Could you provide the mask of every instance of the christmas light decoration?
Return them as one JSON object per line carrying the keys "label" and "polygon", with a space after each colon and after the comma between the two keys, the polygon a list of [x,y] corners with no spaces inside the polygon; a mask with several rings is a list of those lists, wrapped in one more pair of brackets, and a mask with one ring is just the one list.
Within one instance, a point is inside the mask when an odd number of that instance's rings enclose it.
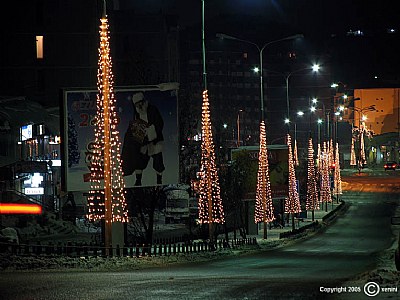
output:
{"label": "christmas light decoration", "polygon": [[317,155],[317,159],[318,163],[317,164],[317,172],[318,174],[316,175],[320,176],[322,172],[322,157],[321,148],[321,144],[318,144]]}
{"label": "christmas light decoration", "polygon": [[288,197],[285,202],[285,212],[293,214],[301,212],[301,208],[300,204],[299,195],[296,186],[296,180],[292,150],[291,141],[290,135],[287,135],[287,142],[289,154],[288,169],[289,167],[289,188]]}
{"label": "christmas light decoration", "polygon": [[310,210],[313,211],[319,209],[318,195],[317,188],[316,179],[316,175],[314,159],[314,154],[312,138],[309,139],[308,154],[308,158],[307,187],[307,191],[306,210]]}
{"label": "christmas light decoration", "polygon": [[326,142],[324,142],[323,149],[321,161],[321,174],[320,195],[320,202],[330,202],[332,201],[331,197],[330,188],[329,167],[329,155]]}
{"label": "christmas light decoration", "polygon": [[367,164],[365,149],[364,137],[366,136],[367,138],[371,139],[374,134],[373,130],[369,129],[365,126],[365,122],[361,122],[359,126],[359,128],[355,127],[352,128],[352,131],[354,142],[356,139],[359,140],[360,145],[359,150],[359,159],[358,163],[360,169],[362,166]]}
{"label": "christmas light decoration", "polygon": [[201,163],[199,175],[200,175],[199,192],[199,219],[200,223],[225,223],[222,201],[220,194],[220,188],[215,160],[215,156],[210,115],[209,103],[207,91],[206,89],[203,93],[202,118],[202,133],[201,156]]}
{"label": "christmas light decoration", "polygon": [[334,182],[334,194],[337,195],[342,194],[342,186],[340,170],[340,163],[339,148],[338,143],[336,143],[335,162]]}
{"label": "christmas light decoration", "polygon": [[[268,156],[267,149],[266,134],[265,125],[264,121],[261,121],[260,128],[260,140],[259,161],[258,165],[257,186],[256,194],[255,215],[255,223],[264,222],[264,225],[274,220],[273,208],[269,174]],[[264,230],[267,228],[264,226]]]}
{"label": "christmas light decoration", "polygon": [[328,166],[331,167],[333,165],[334,161],[334,147],[332,139],[328,142]]}
{"label": "christmas light decoration", "polygon": [[354,137],[352,137],[351,146],[351,153],[350,162],[350,166],[356,166],[357,163],[356,162],[355,148],[354,143],[355,145],[354,141]]}
{"label": "christmas light decoration", "polygon": [[112,65],[110,53],[108,22],[105,13],[101,19],[100,32],[100,41],[98,67],[97,82],[98,89],[97,100],[97,110],[95,132],[95,138],[92,162],[90,167],[91,171],[90,181],[91,185],[88,200],[88,211],[87,218],[91,221],[105,219],[106,225],[106,244],[110,243],[107,239],[111,239],[111,222],[127,222],[128,218],[124,190],[124,183],[121,165],[119,133],[117,128],[118,120],[113,89],[113,80]]}
{"label": "christmas light decoration", "polygon": [[360,139],[360,159],[362,164],[366,164],[367,163],[366,160],[365,152],[364,137],[364,129],[362,124],[362,127]]}
{"label": "christmas light decoration", "polygon": [[294,164],[295,166],[299,166],[298,154],[297,145],[297,141],[295,138],[294,144],[294,148],[293,153],[294,151],[294,155],[293,160],[294,158]]}

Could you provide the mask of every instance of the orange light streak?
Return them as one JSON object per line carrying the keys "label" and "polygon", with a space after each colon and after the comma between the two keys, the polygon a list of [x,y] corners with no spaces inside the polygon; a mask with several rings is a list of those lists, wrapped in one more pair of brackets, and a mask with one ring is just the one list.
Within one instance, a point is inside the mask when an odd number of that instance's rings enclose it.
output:
{"label": "orange light streak", "polygon": [[20,204],[4,203],[0,203],[0,214],[41,214],[42,212],[42,208],[40,205],[36,204]]}

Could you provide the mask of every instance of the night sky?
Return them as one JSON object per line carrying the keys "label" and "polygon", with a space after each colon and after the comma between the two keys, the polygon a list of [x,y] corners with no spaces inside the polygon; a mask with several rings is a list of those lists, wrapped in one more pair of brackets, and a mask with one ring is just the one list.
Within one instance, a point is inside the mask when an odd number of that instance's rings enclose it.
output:
{"label": "night sky", "polygon": [[[205,0],[206,30],[213,32],[214,28],[209,28],[214,19],[224,18],[228,20],[240,22],[242,17],[249,16],[262,20],[266,24],[274,24],[273,28],[279,32],[279,27],[292,29],[294,33],[303,33],[307,41],[316,52],[323,52],[329,54],[332,58],[334,77],[338,80],[346,81],[356,87],[394,87],[399,85],[398,69],[400,68],[400,61],[398,53],[400,53],[400,10],[394,5],[396,1],[346,0],[280,0]],[[183,28],[201,23],[201,0],[158,0],[139,2],[125,0],[120,2],[121,8],[132,8],[139,12],[146,13],[168,12],[179,16],[179,25]],[[254,34],[265,35],[265,28],[254,28]],[[360,30],[363,35],[348,34]],[[395,29],[391,34],[390,29]]]}

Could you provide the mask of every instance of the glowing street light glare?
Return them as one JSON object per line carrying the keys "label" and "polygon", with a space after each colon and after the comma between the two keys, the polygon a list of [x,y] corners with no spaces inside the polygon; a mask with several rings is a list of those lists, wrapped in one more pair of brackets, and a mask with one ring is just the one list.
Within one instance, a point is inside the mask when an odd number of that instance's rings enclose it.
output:
{"label": "glowing street light glare", "polygon": [[287,118],[284,120],[285,124],[289,124],[290,122],[291,121]]}
{"label": "glowing street light glare", "polygon": [[338,87],[338,84],[337,83],[333,83],[332,82],[331,87],[334,88]]}
{"label": "glowing street light glare", "polygon": [[340,114],[339,110],[338,112],[337,110],[335,113],[336,116],[339,116]]}
{"label": "glowing street light glare", "polygon": [[303,116],[304,114],[304,112],[302,111],[298,111],[297,114],[299,116]]}
{"label": "glowing street light glare", "polygon": [[315,112],[316,110],[317,109],[313,106],[310,108],[311,112]]}
{"label": "glowing street light glare", "polygon": [[318,98],[313,98],[312,101],[313,104],[316,104],[318,100],[316,99]]}
{"label": "glowing street light glare", "polygon": [[367,116],[365,115],[362,116],[362,121],[366,121],[367,120]]}
{"label": "glowing street light glare", "polygon": [[349,97],[345,94],[344,96],[343,94],[343,98],[346,99]]}
{"label": "glowing street light glare", "polygon": [[259,67],[254,67],[253,70],[256,74],[257,73],[260,71]]}
{"label": "glowing street light glare", "polygon": [[339,110],[342,111],[346,108],[343,106],[339,106]]}
{"label": "glowing street light glare", "polygon": [[318,119],[317,122],[319,124],[321,124],[323,122],[322,119]]}
{"label": "glowing street light glare", "polygon": [[227,124],[225,122],[223,125],[223,128],[227,129],[225,128],[227,128]]}
{"label": "glowing street light glare", "polygon": [[317,64],[315,64],[312,66],[312,70],[315,72],[318,72],[320,68],[321,67]]}

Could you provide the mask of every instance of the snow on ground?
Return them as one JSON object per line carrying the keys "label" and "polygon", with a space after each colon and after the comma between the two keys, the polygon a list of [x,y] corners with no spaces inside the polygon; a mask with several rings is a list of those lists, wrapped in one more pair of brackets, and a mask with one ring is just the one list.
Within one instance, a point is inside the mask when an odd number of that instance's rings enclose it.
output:
{"label": "snow on ground", "polygon": [[[359,275],[354,278],[343,284],[343,286],[354,286],[363,288],[368,282],[374,282],[378,284],[380,288],[396,288],[400,289],[400,271],[397,271],[395,264],[395,252],[398,245],[398,241],[400,229],[400,225],[392,226],[392,231],[395,238],[393,243],[391,247],[378,254],[377,261],[377,265],[375,269],[370,271],[365,272]],[[391,299],[395,298],[393,293],[384,293],[380,292],[379,295],[379,299]],[[400,208],[399,205],[396,209],[395,215],[400,215]],[[359,299],[353,295],[348,299]],[[342,295],[337,295],[339,299],[343,299]],[[361,296],[365,296],[362,293]],[[400,290],[397,292],[400,293]]]}

